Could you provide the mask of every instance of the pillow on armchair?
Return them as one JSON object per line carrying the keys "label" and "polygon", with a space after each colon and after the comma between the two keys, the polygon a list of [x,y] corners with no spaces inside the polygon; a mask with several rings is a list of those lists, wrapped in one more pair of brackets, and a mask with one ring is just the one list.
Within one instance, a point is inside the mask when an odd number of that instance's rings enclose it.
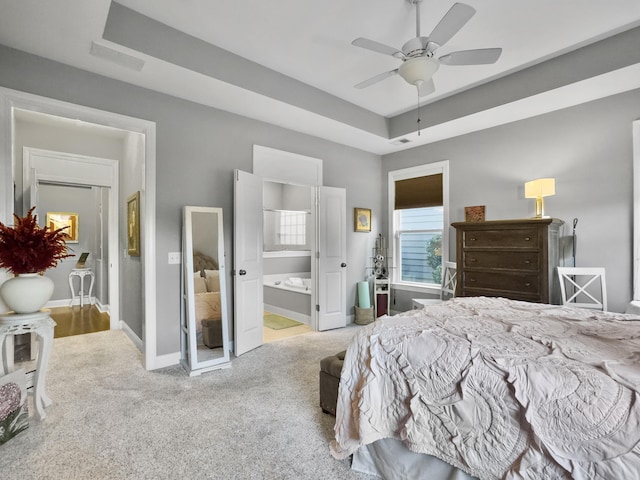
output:
{"label": "pillow on armchair", "polygon": [[210,270],[204,269],[205,277],[207,288],[207,292],[220,292],[220,287],[219,270]]}

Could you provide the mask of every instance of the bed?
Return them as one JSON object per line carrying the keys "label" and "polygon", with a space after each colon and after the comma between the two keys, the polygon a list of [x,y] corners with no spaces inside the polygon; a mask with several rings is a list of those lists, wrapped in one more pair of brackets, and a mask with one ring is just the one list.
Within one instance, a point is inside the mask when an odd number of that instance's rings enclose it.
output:
{"label": "bed", "polygon": [[[466,478],[467,474],[480,479],[636,479],[640,470],[640,401],[640,317],[496,298],[471,297],[452,299],[442,304],[379,319],[356,334],[346,353],[340,382],[334,440],[329,449],[338,460],[361,452],[376,457],[376,448],[386,442],[396,449],[398,445],[413,458],[439,458]],[[379,464],[397,464],[403,471],[393,471],[394,465],[387,465],[387,477],[414,478],[395,452],[380,455]],[[449,478],[450,473],[442,473],[419,478]],[[414,473],[426,474],[418,468]]]}
{"label": "bed", "polygon": [[220,289],[220,284],[218,264],[212,257],[196,252],[193,257],[194,271],[194,293],[195,307],[196,329],[197,333],[201,334],[204,320],[221,320],[222,316],[221,308]]}

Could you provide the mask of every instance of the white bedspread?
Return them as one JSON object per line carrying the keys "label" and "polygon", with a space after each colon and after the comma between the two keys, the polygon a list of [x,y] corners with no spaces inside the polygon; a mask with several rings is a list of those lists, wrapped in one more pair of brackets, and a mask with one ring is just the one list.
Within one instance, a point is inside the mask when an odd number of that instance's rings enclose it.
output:
{"label": "white bedspread", "polygon": [[640,317],[514,301],[498,298],[455,298],[443,304],[380,319],[359,332],[347,350],[340,384],[335,433],[330,452],[337,458],[345,458],[361,446],[382,438],[399,438],[413,451],[431,454],[481,479],[640,479]]}

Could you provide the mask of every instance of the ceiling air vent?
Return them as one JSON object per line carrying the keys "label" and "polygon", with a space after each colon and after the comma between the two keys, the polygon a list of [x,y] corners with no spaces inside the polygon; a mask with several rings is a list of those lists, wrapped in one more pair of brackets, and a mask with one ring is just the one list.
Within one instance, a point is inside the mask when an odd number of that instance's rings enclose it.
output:
{"label": "ceiling air vent", "polygon": [[93,56],[107,60],[117,64],[123,67],[138,71],[141,71],[145,63],[145,61],[141,59],[114,49],[105,45],[99,44],[94,41],[91,46],[90,53]]}
{"label": "ceiling air vent", "polygon": [[401,145],[406,144],[411,142],[412,141],[406,138],[400,138],[402,139],[395,140],[392,142],[390,142],[394,145]]}

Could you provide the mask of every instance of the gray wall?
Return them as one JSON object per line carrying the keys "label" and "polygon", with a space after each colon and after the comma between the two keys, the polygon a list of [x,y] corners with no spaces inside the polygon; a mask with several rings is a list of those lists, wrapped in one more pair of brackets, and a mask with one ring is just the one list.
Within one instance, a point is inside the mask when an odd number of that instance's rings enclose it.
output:
{"label": "gray wall", "polygon": [[311,256],[306,256],[304,257],[279,257],[271,258],[267,257],[263,259],[263,274],[265,275],[287,273],[307,272],[311,272]]}
{"label": "gray wall", "polygon": [[[217,206],[224,209],[224,234],[227,265],[232,265],[233,169],[252,171],[252,147],[257,144],[323,159],[323,184],[347,189],[347,211],[352,212],[354,207],[367,207],[373,210],[372,233],[353,233],[351,216],[347,215],[348,280],[350,305],[355,303],[356,282],[365,276],[370,252],[380,228],[381,191],[380,160],[379,156],[278,127],[133,86],[5,47],[0,47],[0,86],[157,122],[156,203],[157,293],[157,354],[161,355],[179,352],[180,266],[167,264],[167,253],[181,251],[181,208],[185,205]],[[229,306],[233,297],[229,288]]]}
{"label": "gray wall", "polygon": [[[381,174],[385,180],[389,171],[411,166],[443,160],[450,161],[450,184],[451,222],[464,220],[464,205],[486,205],[486,220],[533,217],[535,200],[524,198],[523,185],[525,181],[543,177],[556,177],[556,195],[545,199],[545,214],[565,220],[564,235],[571,235],[573,218],[578,218],[577,233],[577,266],[604,266],[606,270],[610,310],[622,312],[632,297],[633,237],[632,121],[640,117],[640,89],[578,106],[447,140],[383,157]],[[408,292],[396,292],[396,310],[411,309]],[[453,259],[455,254],[455,232],[450,227],[450,251]],[[383,184],[384,193],[384,224],[387,229],[386,180]]]}
{"label": "gray wall", "polygon": [[[74,267],[81,252],[90,252],[86,267],[93,267],[94,262],[98,248],[97,236],[99,231],[96,195],[92,188],[87,188],[44,184],[38,187],[38,204],[37,208],[38,222],[41,226],[45,225],[47,212],[72,212],[78,214],[78,243],[68,243],[68,249],[74,256],[64,260],[55,267],[47,271],[47,276],[54,281],[54,292],[50,300],[62,300],[71,298],[71,293],[69,285],[69,274]],[[73,279],[75,291],[78,294],[79,280],[77,277]],[[85,292],[88,292],[89,284],[88,276],[85,280]],[[95,285],[92,294],[96,295],[98,290]]]}

